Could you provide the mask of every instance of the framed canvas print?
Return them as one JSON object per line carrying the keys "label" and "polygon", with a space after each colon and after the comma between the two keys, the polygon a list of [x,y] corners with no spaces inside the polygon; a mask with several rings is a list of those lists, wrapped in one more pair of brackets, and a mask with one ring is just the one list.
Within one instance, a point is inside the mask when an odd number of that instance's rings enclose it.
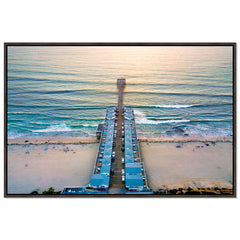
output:
{"label": "framed canvas print", "polygon": [[236,43],[5,43],[5,197],[190,197],[236,197],[236,192],[236,106]]}

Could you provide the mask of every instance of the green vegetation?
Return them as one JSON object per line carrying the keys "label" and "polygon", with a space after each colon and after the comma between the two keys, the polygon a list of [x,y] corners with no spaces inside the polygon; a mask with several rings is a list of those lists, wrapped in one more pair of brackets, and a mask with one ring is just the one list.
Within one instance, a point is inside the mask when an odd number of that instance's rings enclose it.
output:
{"label": "green vegetation", "polygon": [[47,195],[52,195],[57,193],[58,192],[54,192],[54,188],[50,187],[46,192],[46,190],[41,193]]}

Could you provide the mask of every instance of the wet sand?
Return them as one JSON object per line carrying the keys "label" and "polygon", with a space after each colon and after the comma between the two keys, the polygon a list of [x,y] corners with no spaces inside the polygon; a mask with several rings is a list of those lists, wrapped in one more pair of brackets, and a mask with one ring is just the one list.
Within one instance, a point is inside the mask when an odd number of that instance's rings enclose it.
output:
{"label": "wet sand", "polygon": [[149,185],[153,190],[166,189],[165,190],[182,188],[184,189],[191,188],[196,190],[200,188],[232,188],[232,142],[202,142],[174,142],[170,143],[164,142],[140,142],[141,156],[144,162]]}
{"label": "wet sand", "polygon": [[24,138],[12,139],[8,139],[8,144],[11,145],[16,144],[14,145],[29,144],[39,145],[42,144],[83,144],[96,143],[98,142],[96,138],[97,137],[73,137],[63,136],[65,137],[59,136],[51,137],[47,136],[49,137],[33,138]]}
{"label": "wet sand", "polygon": [[192,142],[232,142],[232,137],[225,137],[211,138],[193,137],[186,137],[188,136],[180,137],[175,137],[177,138],[169,137],[163,137],[157,136],[153,137],[145,136],[138,136],[139,143],[140,142],[166,142],[170,143],[179,142],[183,143]]}

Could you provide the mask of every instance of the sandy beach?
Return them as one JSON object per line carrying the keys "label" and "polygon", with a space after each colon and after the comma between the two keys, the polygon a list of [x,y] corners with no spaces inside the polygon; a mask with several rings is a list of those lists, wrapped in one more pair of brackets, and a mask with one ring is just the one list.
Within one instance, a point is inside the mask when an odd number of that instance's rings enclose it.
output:
{"label": "sandy beach", "polygon": [[90,144],[67,144],[63,143],[59,144],[51,144],[13,144],[8,146],[8,193],[28,194],[36,190],[40,193],[48,188],[53,187],[57,191],[61,191],[64,186],[81,186],[89,183],[96,158],[98,144],[94,143]]}
{"label": "sandy beach", "polygon": [[140,143],[141,155],[145,165],[149,186],[156,191],[160,189],[175,189],[182,188],[184,189],[191,188],[196,190],[202,188],[225,188],[232,189],[232,167],[233,163],[232,152],[232,141],[225,142],[221,141],[217,142],[212,141],[194,142],[184,142],[179,141],[175,142],[144,142]]}
{"label": "sandy beach", "polygon": [[[57,191],[61,191],[64,186],[82,186],[89,183],[95,162],[98,148],[98,144],[95,138],[91,138],[53,137],[48,138],[8,140],[8,193],[28,194],[36,189],[39,193],[52,187]],[[232,188],[232,143],[231,138],[225,139],[191,139],[171,139],[171,140],[156,138],[139,138],[140,142],[141,156],[144,162],[149,186],[152,190],[157,191],[160,189],[174,189],[181,188],[186,189],[190,187],[193,189],[206,188]]]}

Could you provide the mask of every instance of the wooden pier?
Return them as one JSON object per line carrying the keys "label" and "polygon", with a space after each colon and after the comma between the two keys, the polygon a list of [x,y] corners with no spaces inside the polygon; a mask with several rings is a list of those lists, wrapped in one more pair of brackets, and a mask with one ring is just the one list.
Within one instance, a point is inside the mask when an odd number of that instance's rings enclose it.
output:
{"label": "wooden pier", "polygon": [[99,149],[96,158],[96,162],[90,182],[87,186],[73,187],[65,187],[61,194],[115,194],[119,195],[126,194],[154,194],[148,187],[144,164],[141,160],[138,141],[137,138],[134,113],[133,109],[129,107],[123,107],[123,93],[126,82],[126,80],[121,78],[122,79],[117,79],[118,95],[118,103],[117,107],[111,107],[107,108],[105,120],[104,124],[99,124],[96,134],[100,140],[99,145]]}
{"label": "wooden pier", "polygon": [[109,193],[113,193],[114,194],[117,192],[122,193],[125,185],[122,181],[122,169],[124,169],[124,164],[122,164],[122,158],[124,158],[124,154],[122,150],[122,127],[124,123],[124,117],[122,116],[123,112],[122,113],[123,103],[123,91],[125,84],[125,79],[119,79],[117,80],[118,92],[118,109],[117,107],[118,115],[116,121],[117,126],[116,128],[117,132],[115,142],[115,147],[113,147],[113,151],[115,152],[115,159],[113,163],[112,164],[113,173],[110,180],[110,186]]}

